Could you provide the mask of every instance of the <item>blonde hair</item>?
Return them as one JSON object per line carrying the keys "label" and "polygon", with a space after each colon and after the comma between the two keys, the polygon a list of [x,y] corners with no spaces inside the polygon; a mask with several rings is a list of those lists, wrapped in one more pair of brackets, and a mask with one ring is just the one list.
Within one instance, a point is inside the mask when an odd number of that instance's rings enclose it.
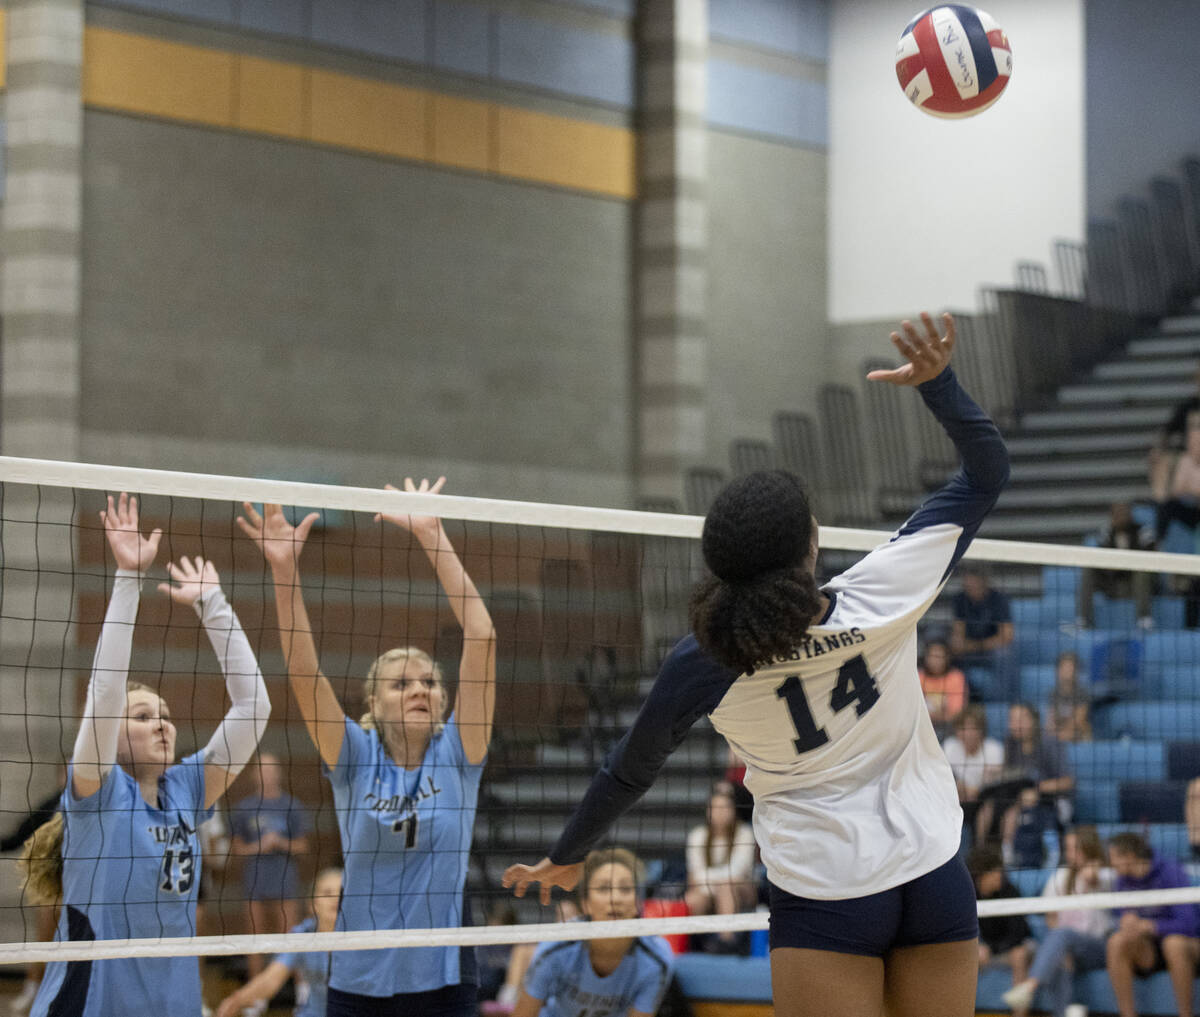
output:
{"label": "blonde hair", "polygon": [[18,865],[25,875],[25,894],[28,901],[35,904],[58,904],[61,900],[63,889],[63,858],[64,818],[62,812],[58,810],[51,818],[36,829],[23,845]]}
{"label": "blonde hair", "polygon": [[[25,875],[25,891],[29,902],[37,904],[57,904],[61,902],[63,891],[63,863],[64,817],[62,811],[57,811],[52,818],[41,825],[23,844],[18,866]],[[146,684],[131,680],[126,682],[126,694],[142,691],[157,695],[156,691]]]}
{"label": "blonde hair", "polygon": [[[443,715],[433,726],[433,735],[440,734],[445,724],[449,701],[440,667],[427,652],[415,647],[402,647],[388,650],[379,656],[372,664],[365,680],[365,691],[368,701],[376,695],[380,672],[386,666],[392,664],[405,664],[409,661],[413,661],[430,669],[437,686],[443,693]],[[365,730],[379,732],[373,711],[369,710],[360,717],[360,726]]]}

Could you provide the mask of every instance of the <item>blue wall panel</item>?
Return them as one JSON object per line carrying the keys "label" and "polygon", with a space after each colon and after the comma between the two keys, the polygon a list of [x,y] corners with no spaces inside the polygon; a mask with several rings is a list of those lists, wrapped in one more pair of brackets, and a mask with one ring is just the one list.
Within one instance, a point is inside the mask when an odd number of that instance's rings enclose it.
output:
{"label": "blue wall panel", "polygon": [[303,38],[308,36],[311,0],[240,0],[238,12],[238,23],[241,27],[290,37]]}
{"label": "blue wall panel", "polygon": [[709,34],[715,38],[783,52],[801,58],[827,62],[829,50],[830,16],[828,0],[710,0],[709,15]]}
{"label": "blue wall panel", "polygon": [[824,84],[760,70],[725,61],[709,60],[708,120],[712,125],[776,136],[800,143],[823,146],[828,143],[827,89]]}
{"label": "blue wall panel", "polygon": [[502,79],[626,107],[632,106],[634,90],[634,54],[631,42],[623,37],[606,33],[588,31],[544,21],[501,14],[497,25],[498,53],[497,75]]}
{"label": "blue wall panel", "polygon": [[314,42],[333,45],[410,62],[424,62],[426,58],[426,5],[424,0],[312,0],[312,38]]}
{"label": "blue wall panel", "polygon": [[440,1],[434,9],[434,62],[439,68],[483,76],[488,75],[490,70],[489,53],[489,15],[487,9],[472,5]]}

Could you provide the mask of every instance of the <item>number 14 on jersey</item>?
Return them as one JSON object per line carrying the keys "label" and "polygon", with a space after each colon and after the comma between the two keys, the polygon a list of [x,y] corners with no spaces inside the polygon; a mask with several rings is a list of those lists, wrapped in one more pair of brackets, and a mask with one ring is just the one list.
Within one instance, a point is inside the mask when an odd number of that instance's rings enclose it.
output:
{"label": "number 14 on jersey", "polygon": [[[861,717],[878,701],[880,693],[874,679],[867,669],[864,657],[860,654],[846,661],[839,670],[837,681],[830,694],[829,709],[836,713],[856,703],[856,715]],[[799,676],[791,675],[776,689],[776,695],[786,703],[797,734],[794,744],[797,753],[802,754],[820,747],[830,741],[827,732],[817,726]]]}

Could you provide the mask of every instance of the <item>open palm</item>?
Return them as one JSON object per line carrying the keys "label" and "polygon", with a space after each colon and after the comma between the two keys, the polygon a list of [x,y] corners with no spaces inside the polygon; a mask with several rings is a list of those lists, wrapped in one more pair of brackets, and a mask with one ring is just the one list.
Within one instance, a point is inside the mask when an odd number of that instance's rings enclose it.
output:
{"label": "open palm", "polygon": [[[423,545],[436,540],[441,532],[441,522],[438,517],[426,515],[412,515],[405,513],[376,513],[374,521],[386,520],[411,532]],[[410,477],[406,477],[404,483],[404,491],[411,493],[436,494],[440,492],[445,483],[446,478],[442,476],[432,483],[424,477],[418,485]],[[387,484],[384,489],[392,491],[400,490],[391,484]]]}
{"label": "open palm", "polygon": [[138,499],[123,491],[116,500],[109,494],[106,507],[99,515],[118,568],[132,571],[143,572],[152,564],[157,554],[162,531],[159,527],[153,530],[148,537],[142,537],[139,528]]}
{"label": "open palm", "polygon": [[170,562],[166,566],[168,574],[173,582],[160,584],[158,589],[178,603],[190,605],[195,603],[202,595],[220,587],[220,579],[216,569],[212,562],[197,556],[192,560],[183,555],[178,564]]}
{"label": "open palm", "polygon": [[237,518],[238,527],[258,545],[268,562],[272,565],[294,563],[298,561],[305,542],[312,527],[319,518],[319,513],[311,513],[295,526],[290,525],[280,504],[265,503],[261,515],[250,502],[243,504],[244,515]]}

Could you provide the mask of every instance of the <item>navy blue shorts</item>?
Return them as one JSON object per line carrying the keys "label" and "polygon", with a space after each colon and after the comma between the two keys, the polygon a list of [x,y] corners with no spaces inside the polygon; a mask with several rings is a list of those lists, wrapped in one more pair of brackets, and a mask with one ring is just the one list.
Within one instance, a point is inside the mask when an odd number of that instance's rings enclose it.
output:
{"label": "navy blue shorts", "polygon": [[326,1017],[478,1017],[478,991],[476,986],[465,984],[448,986],[423,992],[397,994],[389,997],[371,997],[343,991],[328,987]]}
{"label": "navy blue shorts", "polygon": [[838,900],[815,900],[796,896],[770,885],[770,948],[804,948],[859,955],[883,957],[895,948],[977,939],[979,932],[974,884],[961,858],[956,855],[946,864],[914,880],[891,889],[863,897]]}

